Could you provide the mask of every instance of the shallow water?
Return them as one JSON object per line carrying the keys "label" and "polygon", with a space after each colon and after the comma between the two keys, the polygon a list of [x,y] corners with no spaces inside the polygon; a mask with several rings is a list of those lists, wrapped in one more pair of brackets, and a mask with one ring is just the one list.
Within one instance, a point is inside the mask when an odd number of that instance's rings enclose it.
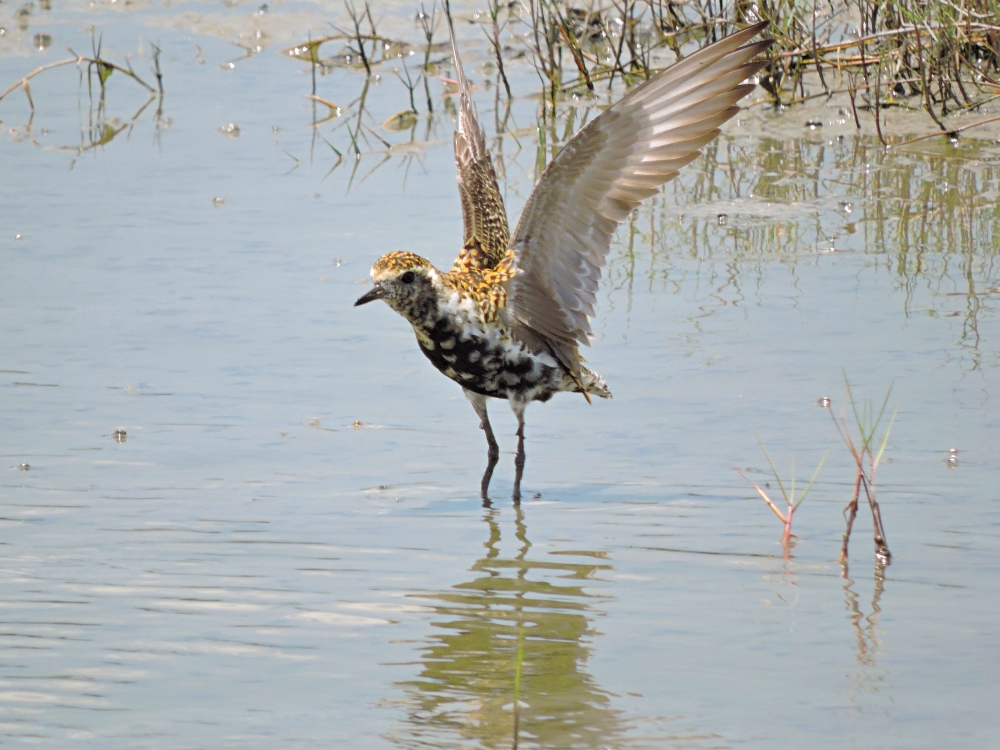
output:
{"label": "shallow water", "polygon": [[[429,367],[402,321],[383,305],[354,309],[373,259],[388,249],[411,249],[447,266],[461,235],[450,142],[453,125],[439,80],[432,81],[433,118],[418,93],[419,122],[411,133],[378,126],[409,104],[406,89],[386,67],[367,90],[360,161],[349,152],[365,76],[340,66],[318,77],[317,93],[346,112],[314,130],[310,67],[278,52],[345,21],[340,5],[78,4],[0,8],[0,88],[90,42],[89,25],[102,34],[104,54],[149,79],[151,40],[161,47],[165,94],[129,122],[148,99],[140,86],[115,72],[100,113],[71,65],[32,78],[33,118],[20,91],[0,102],[0,542],[0,736],[6,744],[60,747],[506,747],[512,743],[515,681],[520,683],[520,747],[985,747],[994,743],[998,672],[997,388],[998,384],[998,149],[988,141],[926,142],[889,154],[832,108],[820,130],[803,129],[804,115],[751,109],[619,234],[602,289],[590,365],[606,378],[616,398],[590,406],[568,395],[529,409],[525,502],[510,505],[514,418],[500,402],[491,410],[503,451],[488,510],[477,496],[486,447],[461,391]],[[842,408],[845,372],[859,400],[898,407],[877,483],[893,564],[875,564],[866,508],[856,524],[848,570],[838,564],[843,508],[853,488],[852,462],[819,398]],[[516,99],[496,148],[511,216],[516,216],[538,169],[535,100]],[[780,524],[732,465],[775,490],[757,435],[787,479],[794,456],[800,488],[827,451],[820,478],[796,517],[793,557],[782,557]],[[498,121],[478,29],[461,30],[489,135]],[[412,7],[393,3],[379,17],[387,33],[418,42]],[[548,147],[595,113],[583,101],[543,127]],[[511,67],[514,91],[531,92],[537,78],[525,60]],[[37,33],[53,37],[47,50],[34,49]]]}

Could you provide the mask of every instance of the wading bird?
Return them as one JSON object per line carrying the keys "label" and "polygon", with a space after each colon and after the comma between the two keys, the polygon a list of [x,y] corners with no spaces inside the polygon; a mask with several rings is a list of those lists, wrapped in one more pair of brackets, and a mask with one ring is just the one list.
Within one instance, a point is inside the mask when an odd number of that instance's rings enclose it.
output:
{"label": "wading bird", "polygon": [[426,259],[408,252],[390,252],[377,260],[370,273],[375,286],[355,302],[355,307],[381,299],[412,325],[422,352],[441,372],[459,384],[475,410],[488,443],[488,464],[481,483],[482,500],[488,501],[488,487],[500,453],[487,413],[487,398],[507,399],[518,421],[513,500],[519,501],[524,462],[524,411],[531,401],[547,401],[560,390],[607,398],[611,395],[602,377],[585,367],[578,346],[589,345],[597,289],[614,232],[636,207],[699,155],[699,149],[718,135],[720,126],[740,111],[736,103],[755,87],[746,81],[766,64],[758,55],[771,44],[766,41],[750,42],[767,24],[760,23],[733,34],[685,58],[629,92],[625,97],[580,130],[547,166],[528,199],[512,237],[493,164],[452,35],[460,102],[454,145],[464,225],[464,244],[450,271],[440,272]]}

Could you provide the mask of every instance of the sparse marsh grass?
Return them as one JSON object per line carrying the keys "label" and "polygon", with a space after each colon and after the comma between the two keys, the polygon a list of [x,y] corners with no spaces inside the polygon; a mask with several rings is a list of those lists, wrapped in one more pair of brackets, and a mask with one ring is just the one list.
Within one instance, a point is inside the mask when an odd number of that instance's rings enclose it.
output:
{"label": "sparse marsh grass", "polygon": [[554,102],[561,93],[593,92],[597,83],[612,84],[616,76],[630,84],[641,81],[698,46],[718,38],[736,25],[766,20],[774,43],[768,53],[769,65],[760,82],[773,106],[785,106],[837,94],[848,96],[855,121],[860,128],[860,110],[872,114],[880,139],[887,144],[881,114],[890,107],[924,110],[941,132],[958,132],[943,121],[951,113],[978,109],[996,100],[1000,92],[996,78],[1000,68],[1000,7],[975,0],[929,3],[912,0],[881,1],[847,0],[807,3],[784,0],[758,4],[704,0],[682,4],[661,0],[581,3],[534,0],[508,11],[527,32],[522,33],[549,98]]}
{"label": "sparse marsh grass", "polygon": [[[884,131],[884,113],[892,108],[924,111],[936,131],[953,136],[981,122],[948,124],[949,114],[979,111],[1000,98],[1000,6],[980,0],[957,0],[953,3],[928,3],[917,0],[893,0],[889,3],[848,0],[807,3],[783,0],[759,4],[703,0],[679,4],[665,0],[528,0],[520,4],[487,0],[484,11],[476,12],[470,21],[480,27],[507,97],[533,95],[534,91],[513,91],[507,71],[511,64],[527,56],[538,77],[546,101],[553,107],[568,96],[588,96],[621,82],[629,86],[641,82],[678,59],[745,24],[765,20],[771,23],[765,35],[773,40],[758,102],[782,107],[840,95],[859,129],[862,117],[872,118],[883,144],[891,143],[892,134]],[[369,2],[360,8],[347,1],[344,9],[350,22],[332,34],[291,47],[285,53],[310,60],[326,70],[341,66],[363,68],[367,73],[421,49],[423,75],[447,60],[447,45],[434,42],[438,8],[420,5],[415,17],[424,42],[385,38],[378,32]],[[339,42],[343,48],[331,57],[320,57],[319,48],[329,42]],[[434,105],[427,87],[428,111]]]}
{"label": "sparse marsh grass", "polygon": [[[891,557],[876,496],[876,473],[884,454],[896,415],[895,407],[881,432],[880,427],[887,416],[887,410],[892,391],[891,384],[879,406],[868,400],[858,403],[845,373],[845,396],[839,414],[834,413],[832,399],[826,398],[820,399],[820,405],[830,413],[839,436],[849,451],[854,463],[853,495],[844,510],[846,524],[839,561],[846,564],[851,533],[858,510],[860,496],[863,491],[871,509],[876,558],[882,566],[889,564]],[[827,457],[824,453],[804,491],[796,498],[795,469],[793,458],[788,482],[783,481],[763,442],[758,436],[758,441],[785,504],[784,512],[771,497],[767,490],[734,465],[736,472],[751,484],[784,526],[782,544],[786,558],[790,556],[790,552],[794,514],[811,490]],[[854,428],[844,415],[849,405]]]}

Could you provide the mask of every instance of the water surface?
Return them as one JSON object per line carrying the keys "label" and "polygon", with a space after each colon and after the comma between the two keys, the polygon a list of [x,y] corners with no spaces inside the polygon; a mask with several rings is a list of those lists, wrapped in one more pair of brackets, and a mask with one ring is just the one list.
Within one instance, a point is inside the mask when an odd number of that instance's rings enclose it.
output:
{"label": "water surface", "polygon": [[[461,237],[447,87],[435,77],[412,130],[381,127],[410,100],[387,62],[368,86],[358,68],[330,67],[317,76],[317,95],[344,108],[338,119],[311,100],[311,66],[279,52],[346,21],[341,6],[119,3],[0,6],[0,89],[46,63],[90,50],[93,25],[108,57],[149,79],[153,42],[162,49],[163,101],[117,72],[109,78],[103,108],[71,65],[32,78],[33,117],[20,91],[0,102],[0,207],[0,736],[14,747],[506,747],[512,744],[514,687],[519,667],[521,748],[900,747],[989,746],[998,691],[997,389],[998,385],[997,148],[984,138],[887,151],[830,107],[819,130],[802,127],[805,115],[752,108],[621,232],[613,247],[588,358],[616,396],[593,406],[567,395],[529,409],[525,502],[510,505],[515,421],[502,402],[491,409],[503,452],[494,480],[494,508],[483,509],[477,493],[486,447],[461,390],[430,368],[403,322],[383,305],[354,309],[374,257],[407,248],[447,267]],[[459,30],[513,217],[550,151],[608,100],[567,102],[539,130],[534,73],[526,59],[510,63],[516,101],[500,110],[481,32],[466,23]],[[893,564],[875,563],[866,509],[859,516],[847,569],[838,564],[843,508],[853,488],[852,462],[819,398],[842,408],[845,372],[858,398],[898,408],[877,484]],[[828,451],[818,482],[796,517],[797,546],[784,557],[777,520],[732,467],[772,486],[758,436],[787,478],[794,457],[799,486]],[[385,34],[419,44],[415,9],[397,2],[379,10]],[[349,151],[360,113],[362,159]]]}

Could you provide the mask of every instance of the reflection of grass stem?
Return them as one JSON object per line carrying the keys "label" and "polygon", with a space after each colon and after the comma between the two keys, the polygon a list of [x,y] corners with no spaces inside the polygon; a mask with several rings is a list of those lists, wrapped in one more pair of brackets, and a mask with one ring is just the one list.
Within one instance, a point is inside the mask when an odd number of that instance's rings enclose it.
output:
{"label": "reflection of grass stem", "polygon": [[790,556],[791,532],[794,514],[797,509],[806,498],[814,483],[826,459],[826,453],[821,459],[809,482],[800,497],[796,499],[794,458],[792,463],[789,487],[787,490],[762,441],[758,436],[758,441],[767,460],[773,475],[778,485],[786,505],[786,509],[783,513],[762,487],[747,477],[739,468],[734,467],[741,476],[752,484],[774,513],[784,523],[784,531],[782,542],[786,557]]}
{"label": "reflection of grass stem", "polygon": [[351,129],[349,122],[346,126],[352,145],[354,149],[356,158],[361,158],[361,152],[359,147],[354,133]]}
{"label": "reflection of grass stem", "polygon": [[850,535],[857,512],[860,493],[863,486],[873,515],[874,539],[877,556],[888,563],[891,556],[886,540],[875,490],[875,474],[885,449],[898,407],[894,410],[880,442],[877,447],[873,443],[876,431],[884,416],[892,390],[890,386],[876,415],[871,401],[866,401],[859,409],[845,372],[846,395],[851,407],[858,434],[858,441],[853,439],[843,414],[844,406],[839,417],[832,412],[832,403],[826,404],[839,434],[853,456],[856,466],[856,475],[853,497],[844,511],[846,518],[846,526],[840,559],[842,563],[847,558]]}
{"label": "reflection of grass stem", "polygon": [[515,673],[514,690],[513,715],[513,750],[517,750],[519,737],[519,705],[520,689],[522,670],[522,665],[524,657],[524,634],[523,623],[519,625],[518,636],[517,660]]}

